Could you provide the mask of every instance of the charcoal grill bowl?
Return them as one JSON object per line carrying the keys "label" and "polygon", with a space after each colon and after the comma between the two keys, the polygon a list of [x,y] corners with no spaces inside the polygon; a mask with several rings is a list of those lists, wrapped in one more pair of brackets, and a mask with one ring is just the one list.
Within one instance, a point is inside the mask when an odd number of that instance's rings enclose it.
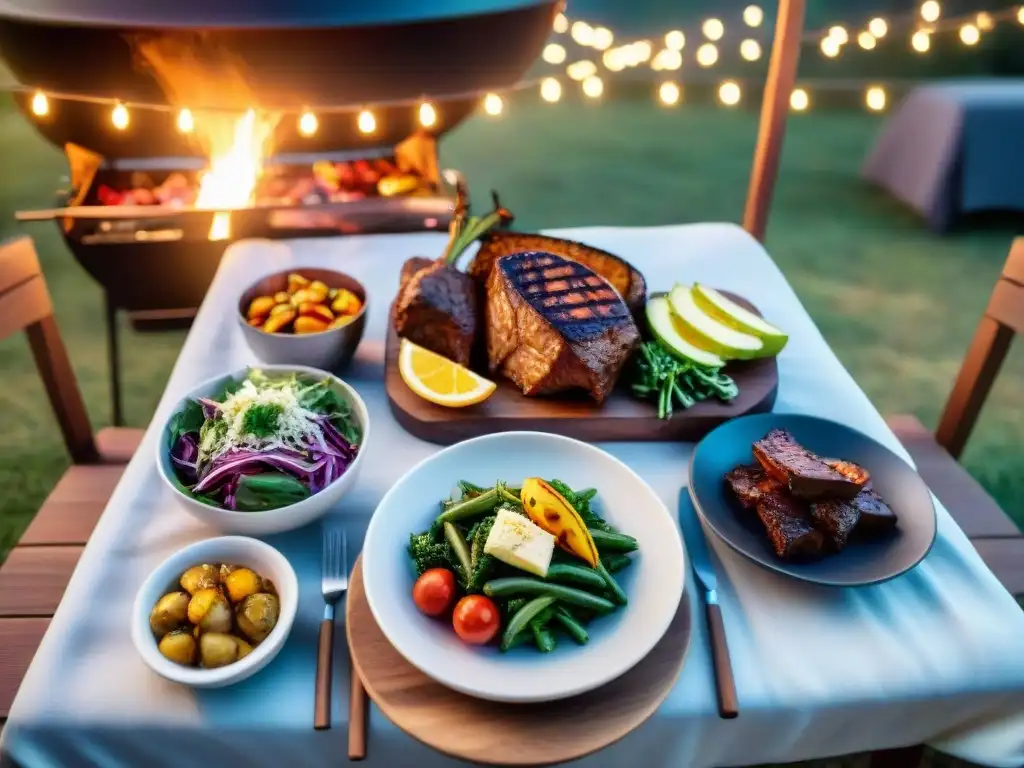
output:
{"label": "charcoal grill bowl", "polygon": [[[367,295],[362,283],[345,273],[319,268],[292,268],[263,277],[243,292],[239,300],[237,319],[247,343],[252,350],[263,362],[270,364],[307,366],[335,373],[342,371],[351,361],[364,333],[367,305]],[[363,305],[353,320],[341,327],[313,334],[268,333],[248,324],[246,314],[249,305],[254,298],[287,290],[287,275],[296,272],[311,280],[319,280],[331,288],[344,288],[355,294]]]}

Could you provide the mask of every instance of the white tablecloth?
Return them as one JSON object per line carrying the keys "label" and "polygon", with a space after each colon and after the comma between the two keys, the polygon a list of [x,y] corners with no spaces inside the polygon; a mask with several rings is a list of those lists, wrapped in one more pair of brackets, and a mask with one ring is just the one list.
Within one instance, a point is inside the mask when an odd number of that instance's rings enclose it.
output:
{"label": "white tablecloth", "polygon": [[[312,528],[268,539],[293,560],[301,582],[299,615],[285,650],[271,666],[242,685],[201,693],[163,681],[144,666],[129,640],[129,612],[137,588],[151,569],[174,549],[215,532],[192,520],[161,485],[154,462],[156,434],[176,401],[199,380],[256,362],[233,317],[238,294],[260,274],[288,267],[327,266],[348,271],[363,281],[370,293],[369,323],[354,366],[346,376],[367,401],[374,427],[361,479],[337,513],[357,534],[384,492],[414,463],[439,448],[406,435],[390,415],[382,385],[383,333],[403,258],[440,252],[443,237],[426,234],[237,244],[229,250],[189,335],[150,429],[98,525],[22,686],[3,734],[3,751],[30,768],[55,766],[327,766],[345,760],[347,682],[343,660],[336,665],[335,729],[319,733],[311,730],[317,629],[321,614],[318,529]],[[930,555],[912,572],[880,586],[844,590],[811,586],[763,571],[719,545],[721,599],[741,707],[738,720],[721,721],[715,711],[706,631],[697,620],[685,669],[669,698],[653,718],[626,739],[580,764],[588,766],[722,766],[789,761],[925,742],[978,762],[1009,767],[1024,762],[1024,614],[993,577],[948,514],[939,508],[937,541]],[[905,453],[861,390],[833,355],[784,278],[761,246],[734,225],[710,224],[644,229],[576,229],[558,233],[619,253],[645,272],[652,290],[668,288],[677,280],[706,282],[745,295],[792,335],[780,359],[779,411],[807,413],[842,421]],[[638,470],[674,511],[692,444],[618,444],[603,446]],[[454,763],[407,737],[373,710],[368,763],[380,766],[450,766]],[[344,632],[338,632],[337,658],[344,659]]]}

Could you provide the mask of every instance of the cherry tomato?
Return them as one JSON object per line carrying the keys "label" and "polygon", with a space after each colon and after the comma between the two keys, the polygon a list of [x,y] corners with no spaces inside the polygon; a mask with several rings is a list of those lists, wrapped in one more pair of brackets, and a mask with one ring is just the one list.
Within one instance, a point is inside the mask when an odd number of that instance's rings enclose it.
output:
{"label": "cherry tomato", "polygon": [[444,614],[448,609],[455,595],[455,582],[453,574],[448,570],[441,568],[434,568],[424,572],[416,581],[413,590],[413,600],[420,611],[426,615],[434,617]]}
{"label": "cherry tomato", "polygon": [[456,633],[464,642],[476,645],[487,644],[497,633],[500,626],[500,616],[498,608],[489,598],[479,595],[469,595],[461,599],[456,605],[453,615],[453,626]]}

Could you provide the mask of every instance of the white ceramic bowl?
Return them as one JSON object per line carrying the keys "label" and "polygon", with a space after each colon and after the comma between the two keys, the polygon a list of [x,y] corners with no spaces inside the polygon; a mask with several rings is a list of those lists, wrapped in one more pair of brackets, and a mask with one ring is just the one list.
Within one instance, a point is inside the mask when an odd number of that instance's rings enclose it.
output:
{"label": "white ceramic bowl", "polygon": [[[139,590],[134,603],[131,628],[134,645],[143,659],[156,673],[172,681],[199,688],[213,688],[226,686],[248,678],[270,663],[282,648],[292,628],[298,605],[298,582],[295,572],[285,557],[274,548],[258,540],[245,537],[229,536],[199,541],[179,551],[167,559],[151,573]],[[169,592],[180,590],[179,580],[183,572],[193,566],[205,563],[244,565],[272,581],[279,597],[280,615],[275,628],[249,655],[230,665],[212,669],[186,667],[170,661],[161,654],[149,625],[151,611],[158,599]]]}
{"label": "white ceramic bowl", "polygon": [[[356,458],[341,477],[319,492],[297,503],[271,510],[252,512],[234,511],[201,503],[183,491],[172,481],[173,471],[169,455],[167,432],[170,419],[165,424],[156,448],[159,472],[168,488],[191,515],[223,532],[259,536],[291,530],[304,526],[328,513],[354,485],[361,467],[370,430],[369,414],[363,400],[353,388],[340,379],[320,369],[291,365],[260,365],[255,367],[269,374],[303,373],[318,379],[330,379],[333,385],[351,405],[362,431],[362,438]],[[188,400],[217,392],[225,378],[243,378],[249,369],[242,369],[212,378],[194,388],[176,405],[171,418],[182,409]]]}
{"label": "white ceramic bowl", "polygon": [[[362,552],[363,577],[369,606],[384,635],[405,658],[425,674],[454,690],[483,699],[510,702],[533,702],[560,699],[592,690],[622,675],[644,658],[664,635],[677,610],[684,586],[685,556],[676,521],[650,487],[625,464],[596,447],[561,436],[529,432],[507,432],[472,439],[444,449],[412,468],[385,495],[372,517]],[[494,647],[473,647],[460,642],[449,621],[427,618],[416,609],[411,595],[415,574],[406,551],[410,533],[424,531],[438,512],[438,501],[449,496],[458,479],[491,486],[499,478],[517,486],[528,475],[562,480],[574,488],[596,487],[595,511],[640,542],[634,564],[617,576],[628,597],[630,604],[590,624],[590,643],[580,647],[565,639],[553,653],[543,654],[527,644],[502,654]]]}

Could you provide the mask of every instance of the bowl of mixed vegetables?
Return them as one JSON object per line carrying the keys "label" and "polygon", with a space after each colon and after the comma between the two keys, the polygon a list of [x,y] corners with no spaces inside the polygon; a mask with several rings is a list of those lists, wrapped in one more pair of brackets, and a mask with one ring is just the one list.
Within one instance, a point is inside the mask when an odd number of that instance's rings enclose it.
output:
{"label": "bowl of mixed vegetables", "polygon": [[414,467],[386,494],[372,518],[363,549],[363,576],[368,603],[385,636],[414,666],[445,685],[466,694],[497,701],[528,702],[552,700],[584,693],[625,673],[652,649],[672,621],[682,593],[685,569],[681,540],[672,516],[649,487],[623,463],[591,445],[548,433],[513,432],[484,436],[449,447]]}
{"label": "bowl of mixed vegetables", "polygon": [[176,407],[156,448],[161,476],[189,513],[225,532],[259,535],[299,528],[327,513],[355,483],[370,426],[366,405],[351,386],[322,370],[295,366],[265,366],[259,369],[245,369],[211,379],[192,390]]}

